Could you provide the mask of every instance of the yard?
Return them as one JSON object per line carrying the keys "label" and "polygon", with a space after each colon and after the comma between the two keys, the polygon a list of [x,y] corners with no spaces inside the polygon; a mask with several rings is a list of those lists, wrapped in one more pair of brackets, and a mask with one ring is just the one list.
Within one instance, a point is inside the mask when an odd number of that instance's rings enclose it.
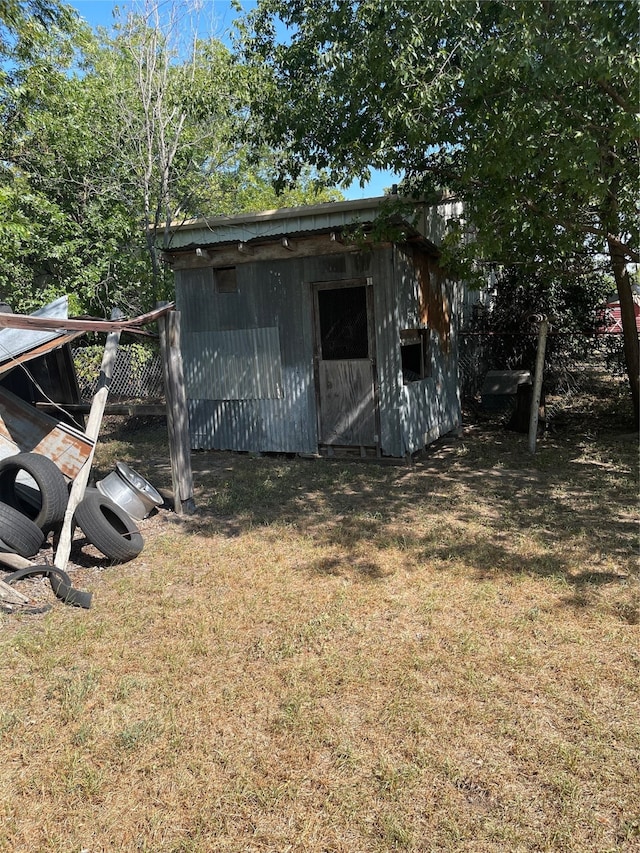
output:
{"label": "yard", "polygon": [[[505,431],[495,420],[468,423],[463,436],[442,441],[411,463],[210,453],[192,455],[198,512],[182,520],[164,508],[141,524],[147,545],[137,560],[109,567],[86,548],[75,549],[70,570],[75,585],[95,592],[90,611],[56,603],[45,616],[2,615],[0,850],[15,853],[101,853],[105,851],[164,853],[359,853],[451,851],[630,851],[640,849],[640,589],[638,573],[637,439],[617,416],[620,388],[610,386],[604,401],[582,395],[530,456],[526,436]],[[106,423],[97,465],[103,477],[117,459],[129,462],[160,489],[170,485],[163,425]]]}

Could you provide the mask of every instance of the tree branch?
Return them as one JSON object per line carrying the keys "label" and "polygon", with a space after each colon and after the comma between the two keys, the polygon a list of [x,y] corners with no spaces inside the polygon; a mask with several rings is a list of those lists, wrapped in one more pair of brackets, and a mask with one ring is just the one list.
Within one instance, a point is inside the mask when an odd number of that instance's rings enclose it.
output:
{"label": "tree branch", "polygon": [[546,211],[542,210],[531,199],[526,199],[527,207],[533,212],[540,216],[544,217],[555,224],[567,230],[571,230],[593,235],[600,237],[616,247],[623,253],[628,260],[634,263],[640,263],[640,253],[619,237],[610,233],[604,228],[599,228],[580,223],[576,221],[568,222],[552,215]]}
{"label": "tree branch", "polygon": [[609,244],[617,248],[633,263],[640,263],[640,252],[635,250],[617,236],[611,234],[607,234],[607,239]]}
{"label": "tree branch", "polygon": [[635,114],[636,110],[632,105],[628,103],[626,99],[622,97],[618,91],[606,80],[599,79],[596,81],[599,88],[611,97],[614,102],[618,104],[624,111],[630,114]]}

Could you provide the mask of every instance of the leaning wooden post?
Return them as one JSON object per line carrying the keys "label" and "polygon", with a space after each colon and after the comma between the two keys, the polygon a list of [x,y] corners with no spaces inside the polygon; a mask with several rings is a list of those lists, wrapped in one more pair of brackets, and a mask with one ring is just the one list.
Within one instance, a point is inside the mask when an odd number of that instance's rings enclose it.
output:
{"label": "leaning wooden post", "polygon": [[528,444],[529,451],[534,455],[536,450],[536,442],[543,377],[546,346],[546,340],[548,331],[549,323],[546,317],[542,317],[540,324],[538,338],[537,354],[532,397],[531,406],[529,427]]}
{"label": "leaning wooden post", "polygon": [[158,322],[163,368],[169,443],[169,450],[174,498],[174,507],[177,514],[189,514],[195,512],[195,505],[190,454],[191,449],[190,444],[187,404],[180,347],[180,312],[171,310],[158,318]]}
{"label": "leaning wooden post", "polygon": [[[73,532],[73,515],[83,497],[88,483],[102,420],[115,365],[121,332],[117,331],[108,334],[101,366],[97,390],[93,398],[84,434],[94,442],[89,455],[72,484],[53,565],[60,569],[65,570],[70,555]],[[113,309],[111,319],[116,320],[123,316],[118,309]]]}

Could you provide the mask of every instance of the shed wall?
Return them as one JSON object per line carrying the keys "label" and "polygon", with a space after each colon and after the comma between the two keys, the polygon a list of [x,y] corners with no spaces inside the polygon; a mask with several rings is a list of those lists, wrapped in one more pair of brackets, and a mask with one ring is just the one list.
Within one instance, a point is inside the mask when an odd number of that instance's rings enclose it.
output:
{"label": "shed wall", "polygon": [[[459,424],[456,341],[452,322],[445,348],[439,331],[430,327],[431,377],[403,386],[399,330],[420,325],[424,318],[423,296],[412,250],[381,247],[365,251],[276,260],[250,261],[236,266],[237,293],[217,293],[212,267],[176,270],[176,304],[181,313],[183,359],[193,448],[250,451],[316,453],[318,446],[314,356],[312,284],[368,277],[373,283],[380,449],[384,455],[402,456],[418,449]],[[439,280],[431,296],[448,299],[453,316],[453,298],[449,295],[450,285]]]}
{"label": "shed wall", "polygon": [[400,364],[395,385],[401,444],[398,455],[416,451],[459,426],[461,422],[461,411],[458,386],[457,351],[457,318],[459,295],[456,285],[446,280],[434,259],[416,249],[408,247],[394,247],[394,286],[397,305],[398,329],[424,327],[428,330],[428,344],[430,375],[422,380],[403,384]]}
{"label": "shed wall", "polygon": [[247,451],[313,452],[317,450],[310,295],[303,285],[304,273],[301,260],[248,263],[236,267],[237,293],[217,293],[212,268],[176,271],[176,304],[181,313],[183,362],[189,410],[191,439],[194,449],[227,449]]}

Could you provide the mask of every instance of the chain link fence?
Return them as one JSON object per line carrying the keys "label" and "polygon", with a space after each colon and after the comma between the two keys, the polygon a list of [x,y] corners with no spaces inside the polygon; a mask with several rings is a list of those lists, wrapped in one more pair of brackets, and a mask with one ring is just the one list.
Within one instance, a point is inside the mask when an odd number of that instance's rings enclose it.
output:
{"label": "chain link fence", "polygon": [[[100,425],[100,440],[94,466],[94,474],[97,480],[113,472],[116,461],[125,461],[156,488],[168,490],[172,489],[162,361],[158,347],[122,344],[118,349],[105,412]],[[74,348],[72,353],[81,400],[90,405],[97,390],[104,347],[97,345]]]}

